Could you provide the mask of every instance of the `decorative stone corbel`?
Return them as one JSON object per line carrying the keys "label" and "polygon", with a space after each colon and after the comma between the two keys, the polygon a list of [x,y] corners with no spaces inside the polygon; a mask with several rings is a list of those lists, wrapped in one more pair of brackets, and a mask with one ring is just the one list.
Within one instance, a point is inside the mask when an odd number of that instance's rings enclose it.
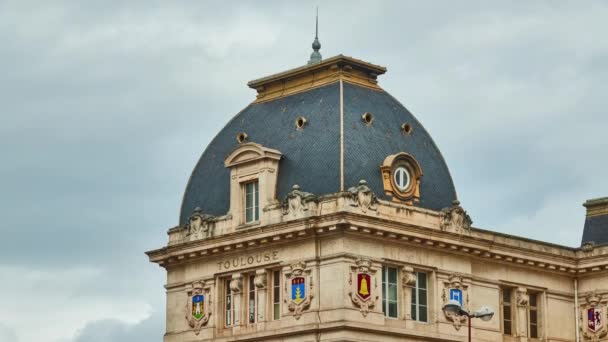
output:
{"label": "decorative stone corbel", "polygon": [[257,292],[258,299],[257,304],[258,304],[257,311],[257,322],[262,322],[266,320],[265,316],[267,303],[266,297],[267,299],[267,283],[268,275],[266,269],[260,269],[262,270],[257,270],[255,275],[254,282]]}
{"label": "decorative stone corbel", "polygon": [[[455,294],[459,294],[461,304],[464,309],[468,308],[469,304],[468,285],[465,284],[462,276],[453,274],[449,276],[448,280],[443,282],[444,286],[442,296],[443,303],[442,307],[451,299],[455,299]],[[467,319],[466,315],[459,315],[445,311],[443,311],[446,319],[451,322],[456,330],[459,330],[464,323],[465,323]]]}
{"label": "decorative stone corbel", "polygon": [[204,281],[198,281],[191,284],[190,288],[187,292],[186,313],[185,317],[189,325],[197,336],[199,334],[202,327],[206,326],[212,313],[211,290],[210,286],[206,286]]}
{"label": "decorative stone corbel", "polygon": [[460,206],[460,202],[458,200],[454,200],[451,207],[445,208],[441,210],[440,215],[440,228],[445,231],[455,232],[460,234],[464,232],[469,232],[472,224],[472,220],[465,210]]}
{"label": "decorative stone corbel", "polygon": [[518,287],[516,290],[516,319],[517,323],[516,328],[516,336],[521,337],[528,337],[528,327],[527,320],[528,322],[527,312],[529,304],[529,295],[526,288],[522,287]]}
{"label": "decorative stone corbel", "polygon": [[290,270],[284,273],[286,280],[284,284],[284,301],[288,306],[289,311],[293,312],[294,318],[298,320],[301,316],[302,312],[310,307],[311,301],[314,296],[314,286],[311,274],[311,271],[304,262],[298,262],[290,265]]}
{"label": "decorative stone corbel", "polygon": [[303,216],[304,212],[309,210],[309,204],[316,201],[317,199],[315,195],[311,193],[300,191],[300,186],[296,184],[292,186],[292,190],[287,196],[283,202],[283,215],[288,215],[293,218],[299,218]]}
{"label": "decorative stone corbel", "polygon": [[346,191],[350,193],[350,198],[351,202],[350,205],[355,207],[359,207],[362,212],[365,212],[369,210],[373,211],[377,210],[376,206],[377,200],[376,195],[372,191],[365,180],[360,180],[358,186],[351,187]]}
{"label": "decorative stone corbel", "polygon": [[404,312],[404,318],[407,320],[411,319],[411,305],[412,291],[416,284],[417,278],[416,274],[414,271],[413,267],[408,266],[404,266],[401,270],[402,277],[401,282],[403,289],[403,306],[400,312]]}
{"label": "decorative stone corbel", "polygon": [[212,237],[214,233],[215,223],[214,217],[206,214],[202,214],[201,210],[198,206],[188,220],[188,228],[186,236],[189,241]]}
{"label": "decorative stone corbel", "polygon": [[349,282],[351,288],[348,294],[353,304],[361,309],[360,311],[364,317],[375,307],[376,302],[379,298],[377,281],[375,277],[376,270],[371,269],[371,261],[368,259],[358,259],[354,266],[350,266],[350,271]]}
{"label": "decorative stone corbel", "polygon": [[241,324],[240,320],[241,315],[240,315],[242,307],[242,302],[241,304],[242,296],[242,274],[233,274],[229,285],[231,290],[233,301],[233,306],[235,314],[234,315],[234,326],[237,326]]}
{"label": "decorative stone corbel", "polygon": [[608,335],[608,326],[606,323],[607,313],[607,301],[597,291],[593,291],[585,296],[585,300],[580,307],[580,329],[585,340],[594,341],[599,341]]}

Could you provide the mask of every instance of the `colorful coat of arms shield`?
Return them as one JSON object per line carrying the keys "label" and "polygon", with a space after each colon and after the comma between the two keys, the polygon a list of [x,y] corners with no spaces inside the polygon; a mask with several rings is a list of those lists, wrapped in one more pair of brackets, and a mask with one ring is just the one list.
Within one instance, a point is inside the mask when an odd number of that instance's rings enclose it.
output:
{"label": "colorful coat of arms shield", "polygon": [[604,323],[602,315],[602,311],[601,309],[596,307],[597,308],[589,308],[587,311],[587,321],[588,329],[593,332],[596,332],[603,328]]}
{"label": "colorful coat of arms shield", "polygon": [[291,284],[291,299],[294,303],[299,304],[306,298],[305,279],[304,277],[296,277],[292,279]]}
{"label": "colorful coat of arms shield", "polygon": [[462,291],[462,290],[453,288],[449,290],[450,300],[454,300],[460,303],[461,306],[463,304]]}
{"label": "colorful coat of arms shield", "polygon": [[195,295],[193,296],[192,297],[192,315],[196,320],[200,320],[204,315],[205,314],[204,309],[204,295]]}
{"label": "colorful coat of arms shield", "polygon": [[370,295],[370,284],[371,278],[369,274],[362,273],[358,273],[357,276],[357,293],[363,300],[367,299]]}

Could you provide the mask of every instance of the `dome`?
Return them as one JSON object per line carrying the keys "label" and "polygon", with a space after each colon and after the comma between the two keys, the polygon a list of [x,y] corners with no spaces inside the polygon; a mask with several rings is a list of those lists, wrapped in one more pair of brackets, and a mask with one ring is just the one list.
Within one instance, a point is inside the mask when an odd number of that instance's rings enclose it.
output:
{"label": "dome", "polygon": [[[380,167],[387,156],[405,152],[417,161],[423,174],[420,183],[420,199],[414,205],[435,211],[450,206],[458,198],[446,163],[430,135],[413,115],[397,100],[377,85],[376,77],[385,72],[385,68],[340,55],[321,62],[250,82],[249,86],[258,90],[258,98],[235,116],[217,135],[206,148],[194,169],[187,185],[181,208],[180,224],[185,224],[196,208],[209,215],[226,215],[230,207],[230,171],[224,164],[225,158],[240,145],[236,136],[245,132],[247,140],[281,152],[275,198],[282,201],[297,183],[303,191],[319,195],[337,193],[357,184],[364,179],[379,199],[392,200],[385,192]],[[297,118],[305,118],[305,126],[298,127]]]}

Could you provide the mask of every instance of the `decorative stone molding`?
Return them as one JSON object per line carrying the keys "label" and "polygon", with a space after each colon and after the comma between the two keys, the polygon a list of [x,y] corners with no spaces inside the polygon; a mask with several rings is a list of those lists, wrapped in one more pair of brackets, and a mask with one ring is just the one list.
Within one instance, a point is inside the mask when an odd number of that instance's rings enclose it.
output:
{"label": "decorative stone molding", "polygon": [[207,238],[213,237],[214,233],[215,225],[214,217],[210,215],[202,214],[201,209],[197,207],[189,218],[186,236],[187,240],[192,241]]}
{"label": "decorative stone molding", "polygon": [[595,247],[595,243],[592,241],[588,241],[590,242],[586,242],[581,246],[581,250],[587,254],[591,254],[593,251]]}
{"label": "decorative stone molding", "polygon": [[464,232],[470,232],[470,228],[472,224],[472,220],[465,210],[460,206],[460,202],[457,200],[452,201],[452,207],[445,208],[441,210],[440,215],[440,226],[441,230],[453,232],[460,234]]}
{"label": "decorative stone molding", "polygon": [[254,284],[257,289],[265,289],[267,285],[267,277],[268,279],[267,273],[265,269],[261,269],[263,270],[257,270],[255,276],[254,280]]}
{"label": "decorative stone molding", "polygon": [[316,202],[317,198],[314,194],[306,192],[300,191],[299,185],[295,184],[283,202],[283,215],[288,215],[292,218],[300,218],[304,216],[304,212],[310,210],[310,204]]}
{"label": "decorative stone molding", "polygon": [[372,192],[371,188],[367,185],[367,181],[363,180],[360,180],[358,186],[351,187],[346,191],[350,193],[351,199],[351,206],[359,207],[362,212],[367,212],[368,210],[375,211],[377,210],[376,206],[377,200],[376,195]]}
{"label": "decorative stone molding", "polygon": [[198,281],[191,284],[191,287],[187,291],[186,313],[185,317],[189,325],[197,336],[199,334],[202,327],[206,326],[212,313],[213,306],[211,300],[211,295],[212,291],[210,286],[206,286],[204,281]]}
{"label": "decorative stone molding", "polygon": [[412,291],[413,291],[417,281],[417,276],[415,272],[413,267],[409,266],[404,266],[401,270],[401,279],[403,304],[401,308],[402,316],[407,320],[411,320],[411,313]]}
{"label": "decorative stone molding", "polygon": [[[448,280],[443,282],[444,286],[442,294],[443,306],[451,299],[455,299],[457,293],[459,296],[462,307],[466,310],[469,305],[468,285],[464,283],[462,276],[453,274],[449,276]],[[466,315],[459,315],[443,311],[446,319],[451,322],[456,330],[460,329],[467,319]]]}
{"label": "decorative stone molding", "polygon": [[242,284],[243,284],[242,280],[242,276],[240,273],[232,274],[232,278],[229,285],[232,293],[233,308],[234,312],[233,326],[237,326],[241,325],[241,316],[240,314],[242,309]]}
{"label": "decorative stone molding", "polygon": [[599,341],[608,335],[608,325],[606,324],[607,306],[607,301],[602,295],[597,293],[597,291],[593,291],[585,296],[585,302],[581,304],[579,317],[580,321],[580,329],[584,339],[590,341]]}
{"label": "decorative stone molding", "polygon": [[242,278],[240,274],[238,275],[233,275],[233,276],[230,282],[230,288],[232,293],[235,294],[240,294],[242,290]]}
{"label": "decorative stone molding", "polygon": [[358,259],[353,266],[350,266],[349,281],[350,289],[348,295],[354,305],[360,308],[360,311],[364,317],[374,308],[379,297],[378,290],[378,285],[375,276],[376,270],[371,269],[371,261],[368,259]]}
{"label": "decorative stone molding", "polygon": [[528,306],[529,302],[529,294],[527,293],[527,289],[522,287],[518,287],[516,291],[516,304],[519,306]]}
{"label": "decorative stone molding", "polygon": [[298,262],[291,265],[289,271],[285,272],[284,294],[284,303],[286,303],[288,308],[293,314],[295,319],[300,319],[302,312],[310,307],[311,301],[314,296],[314,286],[311,274],[311,270],[307,268],[306,264],[303,262]]}

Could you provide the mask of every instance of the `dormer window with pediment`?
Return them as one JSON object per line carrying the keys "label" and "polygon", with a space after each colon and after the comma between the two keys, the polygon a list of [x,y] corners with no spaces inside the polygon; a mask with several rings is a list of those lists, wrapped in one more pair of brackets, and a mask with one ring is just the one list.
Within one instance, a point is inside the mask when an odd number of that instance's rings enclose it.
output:
{"label": "dormer window with pediment", "polygon": [[230,169],[230,212],[237,221],[237,225],[256,225],[265,220],[262,209],[270,204],[277,203],[276,195],[277,179],[279,164],[282,154],[277,150],[271,149],[252,142],[247,142],[239,145],[225,160],[225,166]]}

